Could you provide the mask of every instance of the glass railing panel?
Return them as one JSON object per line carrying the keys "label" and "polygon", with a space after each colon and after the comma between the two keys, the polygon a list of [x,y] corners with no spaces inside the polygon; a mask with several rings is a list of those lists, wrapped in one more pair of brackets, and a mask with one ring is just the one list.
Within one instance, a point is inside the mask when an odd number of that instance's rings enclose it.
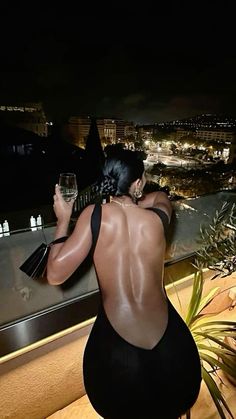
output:
{"label": "glass railing panel", "polygon": [[193,253],[199,248],[200,230],[200,226],[207,226],[214,216],[217,210],[221,208],[224,202],[228,202],[230,204],[236,203],[236,191],[224,191],[213,194],[205,195],[199,197],[181,200],[173,202],[174,211],[168,241],[168,245],[166,257],[167,260],[174,260]]}
{"label": "glass railing panel", "polygon": [[0,270],[1,274],[0,283],[0,326],[7,323],[26,317],[61,303],[66,302],[75,297],[83,296],[97,289],[97,283],[93,268],[91,261],[87,260],[66,283],[56,287],[48,284],[45,279],[34,279],[30,278],[23,272],[19,268],[27,258],[42,242],[49,243],[53,240],[55,226],[49,227],[45,226],[44,230],[18,232],[9,236],[0,238]]}

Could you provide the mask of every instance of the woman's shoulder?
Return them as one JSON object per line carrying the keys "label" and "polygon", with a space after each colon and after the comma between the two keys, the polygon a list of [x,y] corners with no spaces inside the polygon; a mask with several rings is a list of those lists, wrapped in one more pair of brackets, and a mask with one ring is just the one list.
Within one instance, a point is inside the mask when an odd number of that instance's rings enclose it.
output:
{"label": "woman's shoulder", "polygon": [[91,218],[92,214],[95,209],[96,204],[90,204],[88,205],[83,209],[79,215],[78,220],[78,221],[85,220]]}
{"label": "woman's shoulder", "polygon": [[169,222],[170,221],[172,213],[172,205],[170,200],[168,196],[165,192],[161,191],[156,191],[158,192],[152,192],[144,196],[144,198],[139,201],[139,205],[141,208],[150,209],[150,208],[157,209],[157,213],[160,210],[165,213],[168,218]]}

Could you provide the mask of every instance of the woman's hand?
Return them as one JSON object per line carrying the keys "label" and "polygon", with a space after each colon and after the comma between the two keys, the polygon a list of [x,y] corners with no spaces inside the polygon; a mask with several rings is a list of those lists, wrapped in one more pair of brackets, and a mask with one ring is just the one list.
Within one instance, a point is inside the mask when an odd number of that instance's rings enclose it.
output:
{"label": "woman's hand", "polygon": [[67,201],[64,200],[60,191],[59,185],[57,183],[55,186],[55,193],[53,197],[54,201],[54,203],[53,208],[58,221],[61,222],[69,222],[72,213],[73,207],[75,200]]}

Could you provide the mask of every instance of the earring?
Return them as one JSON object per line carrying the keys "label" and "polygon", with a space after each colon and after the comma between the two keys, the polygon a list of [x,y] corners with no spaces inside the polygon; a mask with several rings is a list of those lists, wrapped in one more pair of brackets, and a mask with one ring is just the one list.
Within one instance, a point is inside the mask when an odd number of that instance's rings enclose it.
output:
{"label": "earring", "polygon": [[142,190],[138,189],[135,189],[133,194],[135,198],[136,199],[140,199],[141,198],[143,193]]}

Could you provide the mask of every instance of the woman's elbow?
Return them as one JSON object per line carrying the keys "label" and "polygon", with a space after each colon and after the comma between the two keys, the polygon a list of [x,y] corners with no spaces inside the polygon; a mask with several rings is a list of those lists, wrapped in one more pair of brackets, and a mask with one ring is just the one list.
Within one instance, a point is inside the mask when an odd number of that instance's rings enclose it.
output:
{"label": "woman's elbow", "polygon": [[47,283],[48,281],[49,285],[59,285],[63,283],[65,281],[63,280],[57,275],[55,275],[49,272],[47,272],[46,275]]}
{"label": "woman's elbow", "polygon": [[48,264],[46,272],[46,276],[47,282],[51,285],[59,285],[63,283],[63,282],[67,279],[63,277],[61,273],[61,269],[55,269],[50,266],[50,264]]}

